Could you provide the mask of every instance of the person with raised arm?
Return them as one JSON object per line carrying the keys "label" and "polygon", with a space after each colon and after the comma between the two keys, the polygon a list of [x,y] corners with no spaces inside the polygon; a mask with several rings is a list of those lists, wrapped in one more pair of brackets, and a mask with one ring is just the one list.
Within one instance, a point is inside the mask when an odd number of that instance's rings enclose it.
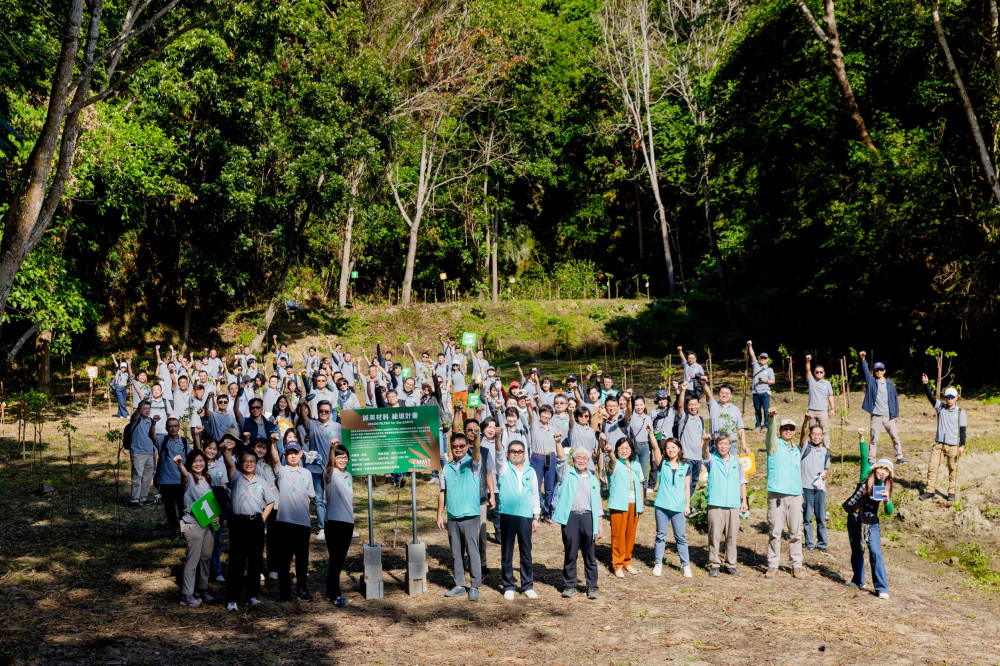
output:
{"label": "person with raised arm", "polygon": [[830,445],[829,422],[836,412],[834,393],[833,388],[826,376],[825,367],[819,364],[812,366],[812,355],[805,355],[805,371],[808,378],[809,394],[807,410],[812,421],[819,424],[822,428],[824,435],[824,443],[827,449]]}
{"label": "person with raised arm", "polygon": [[559,490],[552,519],[561,526],[564,554],[562,598],[571,598],[577,594],[577,565],[579,554],[583,555],[587,598],[593,600],[598,599],[598,568],[596,556],[595,539],[604,537],[601,519],[603,513],[599,481],[593,471],[593,459],[592,450],[580,445],[574,445],[571,450],[572,465],[568,464],[566,452],[560,439],[556,441],[556,450]]}
{"label": "person with raised arm", "polygon": [[740,526],[740,512],[748,511],[746,480],[745,471],[737,456],[731,454],[731,435],[723,431],[716,440],[714,452],[710,451],[711,437],[706,433],[703,439],[701,456],[708,473],[707,492],[708,547],[709,577],[718,577],[723,564],[719,548],[725,538],[725,572],[738,577],[737,562],[737,542]]}
{"label": "person with raised arm", "polygon": [[847,514],[847,528],[851,550],[852,579],[848,585],[857,589],[864,589],[865,583],[864,550],[868,548],[874,590],[880,599],[889,599],[887,572],[881,546],[879,514],[879,507],[884,503],[885,516],[891,516],[894,511],[892,499],[894,465],[890,458],[878,459],[874,466],[869,465],[869,453],[864,437],[864,429],[859,428],[860,472],[858,485],[850,497],[842,505]]}
{"label": "person with raised arm", "polygon": [[[440,490],[436,523],[440,531],[447,529],[453,558],[455,586],[445,593],[445,597],[455,597],[467,592],[470,601],[477,601],[482,580],[480,556],[478,545],[480,513],[480,490],[482,469],[479,437],[472,441],[472,452],[469,456],[469,442],[464,434],[454,434],[451,439],[451,459],[445,466],[440,476]],[[466,581],[463,559],[465,554],[469,555],[470,579],[467,591],[465,585]]]}
{"label": "person with raised arm", "polygon": [[522,593],[531,600],[538,596],[533,587],[532,535],[539,528],[540,506],[536,470],[526,463],[526,443],[519,440],[512,440],[506,448],[506,460],[500,460],[499,456],[504,450],[498,438],[494,444],[498,461],[496,468],[499,491],[499,504],[501,543],[501,565],[504,600],[514,600],[515,588],[513,576],[513,553],[515,538],[518,542],[520,558],[520,580]]}
{"label": "person with raised arm", "polygon": [[603,451],[595,451],[595,455],[608,454],[608,482],[609,490],[608,509],[610,514],[612,551],[612,567],[617,578],[624,578],[624,571],[637,576],[638,570],[631,564],[639,516],[642,512],[644,503],[642,469],[628,438],[620,432],[613,444],[602,431],[600,438],[603,445]]}
{"label": "person with raised arm", "polygon": [[675,420],[673,426],[673,436],[680,442],[684,457],[688,461],[691,468],[690,491],[694,496],[701,471],[702,463],[699,456],[703,439],[707,436],[711,438],[705,427],[704,420],[699,414],[700,400],[688,390],[688,382],[682,382],[678,388],[675,410]]}
{"label": "person with raised arm", "polygon": [[219,516],[213,516],[210,524],[202,527],[192,512],[192,508],[197,501],[212,491],[207,472],[208,462],[203,452],[196,449],[187,453],[186,459],[179,454],[172,457],[172,464],[176,466],[177,475],[184,489],[183,496],[184,511],[180,523],[180,528],[186,542],[186,556],[184,562],[180,605],[188,606],[199,606],[203,602],[210,602],[215,599],[208,591],[210,566],[214,543],[213,524],[217,530],[220,526]]}
{"label": "person with raised arm", "polygon": [[937,413],[937,429],[928,469],[925,488],[919,499],[924,501],[933,497],[936,491],[939,468],[943,457],[946,461],[949,475],[947,501],[954,501],[957,487],[957,468],[959,456],[964,455],[967,435],[967,416],[964,409],[958,406],[958,392],[953,386],[944,390],[944,402],[936,399],[929,384],[928,375],[922,374],[922,384],[929,402]]}
{"label": "person with raised arm", "polygon": [[696,397],[700,397],[703,387],[702,377],[707,377],[704,368],[697,361],[697,356],[694,352],[689,351],[685,354],[682,346],[678,345],[677,349],[679,356],[683,361],[682,365],[683,369],[683,381],[688,383],[688,391]]}
{"label": "person with raised arm", "polygon": [[119,362],[113,353],[111,356],[114,366],[117,368],[111,384],[111,391],[115,398],[118,410],[115,418],[129,418],[128,403],[128,386],[130,381],[130,377],[128,369],[129,365],[124,358]]}
{"label": "person with raised arm", "polygon": [[258,459],[253,449],[247,448],[239,456],[239,470],[234,462],[229,449],[222,449],[230,480],[232,516],[230,522],[230,542],[227,599],[227,611],[237,611],[245,589],[251,606],[257,606],[263,560],[264,524],[274,507],[276,494],[269,484],[257,477]]}
{"label": "person with raised arm", "polygon": [[878,439],[883,429],[888,433],[895,449],[896,464],[906,464],[897,428],[899,417],[899,405],[897,391],[893,381],[885,376],[885,365],[881,362],[874,363],[873,372],[869,371],[865,350],[859,353],[861,369],[866,380],[866,391],[862,409],[870,415],[870,432],[869,465],[876,459]]}
{"label": "person with raised arm", "polygon": [[769,424],[766,441],[767,463],[767,496],[768,508],[767,515],[770,528],[767,553],[768,567],[765,577],[771,580],[776,576],[780,563],[782,533],[786,526],[789,536],[789,556],[791,561],[793,577],[798,578],[802,576],[802,549],[801,536],[803,519],[801,473],[801,451],[793,441],[796,425],[794,419],[785,419],[775,428],[776,407],[768,410]]}
{"label": "person with raised arm", "polygon": [[733,392],[732,388],[728,383],[724,383],[719,390],[719,397],[716,401],[711,385],[706,380],[702,381],[708,401],[709,411],[709,433],[714,441],[723,430],[737,435],[741,450],[744,454],[749,453],[749,447],[746,442],[745,433],[745,428],[741,411],[732,401]]}
{"label": "person with raised arm", "polygon": [[279,582],[279,599],[285,602],[291,599],[290,567],[293,556],[296,564],[296,590],[299,598],[307,601],[313,599],[308,590],[307,580],[311,524],[309,504],[316,494],[311,472],[303,467],[303,453],[300,444],[293,440],[283,446],[285,464],[280,461],[275,441],[271,442],[268,452],[270,463],[275,474],[277,491],[277,518],[269,530],[269,561],[273,562]]}
{"label": "person with raised arm", "polygon": [[752,364],[752,375],[750,379],[751,391],[755,413],[755,429],[762,431],[768,427],[768,411],[770,407],[770,396],[771,388],[775,382],[774,370],[770,367],[769,356],[766,352],[756,357],[751,340],[747,340],[748,353]]}
{"label": "person with raised arm", "polygon": [[[799,444],[801,451],[800,471],[803,500],[803,515],[806,550],[814,550],[818,546],[821,554],[828,555],[828,546],[826,519],[826,482],[831,462],[830,452],[824,442],[824,431],[819,423],[809,424],[812,418],[807,411],[803,421]],[[817,540],[813,538],[812,524],[814,517],[816,522]]]}
{"label": "person with raised arm", "polygon": [[683,575],[688,578],[692,577],[688,547],[685,534],[686,518],[690,513],[690,465],[684,458],[680,443],[677,439],[670,437],[663,440],[662,444],[653,448],[653,465],[658,477],[657,492],[654,501],[654,511],[656,522],[656,535],[654,545],[654,561],[653,576],[662,575],[662,565],[668,528],[672,529]]}

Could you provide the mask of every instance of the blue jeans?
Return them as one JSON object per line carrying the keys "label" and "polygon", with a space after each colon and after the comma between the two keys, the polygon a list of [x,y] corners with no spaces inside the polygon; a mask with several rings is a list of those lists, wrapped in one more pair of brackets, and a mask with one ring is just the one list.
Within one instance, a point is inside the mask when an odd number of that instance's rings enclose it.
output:
{"label": "blue jeans", "polygon": [[768,413],[770,398],[770,393],[761,393],[759,394],[753,394],[753,402],[755,413],[755,427],[768,427]]}
{"label": "blue jeans", "polygon": [[703,460],[688,460],[690,467],[691,480],[690,485],[690,493],[693,497],[697,484],[703,463]]}
{"label": "blue jeans", "polygon": [[646,441],[647,442],[637,442],[636,444],[638,460],[642,469],[643,477],[642,477],[644,486],[651,487],[653,485],[649,483],[650,475],[650,459],[651,455],[650,448],[650,442]]}
{"label": "blue jeans", "polygon": [[[809,488],[803,488],[803,500],[805,544],[807,549],[812,549],[817,546],[822,550],[826,550],[828,542],[827,537],[827,530],[825,521],[826,507],[826,491]],[[818,544],[813,539],[812,523],[814,516],[816,521]]]}
{"label": "blue jeans", "polygon": [[314,500],[319,529],[323,530],[326,523],[326,503],[325,492],[322,474],[311,470],[311,472],[315,494]]}
{"label": "blue jeans", "polygon": [[661,564],[665,550],[668,525],[672,528],[680,561],[682,567],[690,565],[688,546],[685,535],[686,520],[683,511],[669,511],[656,506],[655,510],[656,534],[654,545],[654,564]]}
{"label": "blue jeans", "polygon": [[127,387],[123,386],[116,386],[114,393],[117,401],[118,409],[117,418],[128,418],[129,414],[127,406]]}
{"label": "blue jeans", "polygon": [[[874,587],[877,593],[888,593],[888,581],[884,558],[881,550],[880,525],[876,523],[871,525],[867,543]],[[847,527],[851,549],[851,562],[853,573],[852,584],[864,588],[865,571],[864,566],[864,547],[862,543],[862,525],[856,514],[849,514],[847,520]]]}
{"label": "blue jeans", "polygon": [[[554,454],[546,456],[547,455],[532,454],[530,457],[530,465],[535,472],[539,495],[541,514],[544,517],[550,516],[552,512],[552,504],[556,475],[556,462]],[[542,492],[542,486],[543,480],[545,486],[544,495]]]}

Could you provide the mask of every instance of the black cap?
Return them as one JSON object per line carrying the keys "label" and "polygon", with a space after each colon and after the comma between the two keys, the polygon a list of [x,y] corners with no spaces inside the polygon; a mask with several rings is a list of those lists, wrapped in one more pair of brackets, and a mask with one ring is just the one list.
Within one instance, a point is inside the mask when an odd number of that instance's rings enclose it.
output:
{"label": "black cap", "polygon": [[578,377],[574,374],[570,374],[566,376],[566,381],[578,381]]}

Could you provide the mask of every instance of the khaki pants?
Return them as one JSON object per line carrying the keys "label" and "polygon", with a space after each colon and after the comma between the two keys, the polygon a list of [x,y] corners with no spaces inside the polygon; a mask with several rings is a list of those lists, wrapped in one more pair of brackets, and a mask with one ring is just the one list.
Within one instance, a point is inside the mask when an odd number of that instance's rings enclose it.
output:
{"label": "khaki pants", "polygon": [[802,496],[786,495],[769,492],[767,517],[770,528],[767,555],[769,568],[778,568],[780,563],[781,543],[783,530],[786,526],[789,534],[789,554],[793,568],[800,568],[803,562],[801,537],[803,517]]}
{"label": "khaki pants", "polygon": [[896,422],[888,416],[872,415],[870,423],[870,430],[869,463],[872,464],[877,460],[877,445],[878,439],[883,429],[888,433],[894,445],[896,458],[903,457],[903,452],[897,430]]}
{"label": "khaki pants", "polygon": [[187,548],[183,571],[182,596],[186,596],[194,594],[196,581],[199,585],[198,590],[207,590],[210,563],[214,546],[214,533],[211,526],[203,527],[196,523],[181,522],[181,531],[186,540]]}
{"label": "khaki pants", "polygon": [[147,500],[150,489],[155,468],[155,454],[130,454],[132,470],[131,473],[131,501],[138,502]]}
{"label": "khaki pants", "polygon": [[947,445],[937,441],[933,446],[931,454],[930,464],[928,469],[926,487],[925,492],[935,492],[937,484],[939,468],[942,461],[942,457],[946,458],[949,475],[948,494],[954,494],[957,486],[957,475],[958,445]]}
{"label": "khaki pants", "polygon": [[737,537],[740,526],[739,508],[709,507],[707,512],[708,528],[709,562],[711,567],[721,567],[720,552],[720,544],[725,537],[725,564],[730,567],[735,567],[737,562]]}
{"label": "khaki pants", "polygon": [[808,415],[810,418],[809,428],[816,424],[820,425],[823,429],[825,446],[829,449],[830,447],[829,422],[829,412],[826,410],[808,410]]}

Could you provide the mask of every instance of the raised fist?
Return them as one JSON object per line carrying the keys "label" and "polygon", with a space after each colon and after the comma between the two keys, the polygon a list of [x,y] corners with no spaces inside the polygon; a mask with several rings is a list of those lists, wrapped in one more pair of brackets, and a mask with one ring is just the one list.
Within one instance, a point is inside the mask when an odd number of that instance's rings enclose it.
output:
{"label": "raised fist", "polygon": [[805,357],[806,362],[807,361],[811,361],[812,360],[812,356],[807,354]]}
{"label": "raised fist", "polygon": [[866,352],[862,350],[862,351],[859,352],[859,356],[863,361],[866,357]]}

